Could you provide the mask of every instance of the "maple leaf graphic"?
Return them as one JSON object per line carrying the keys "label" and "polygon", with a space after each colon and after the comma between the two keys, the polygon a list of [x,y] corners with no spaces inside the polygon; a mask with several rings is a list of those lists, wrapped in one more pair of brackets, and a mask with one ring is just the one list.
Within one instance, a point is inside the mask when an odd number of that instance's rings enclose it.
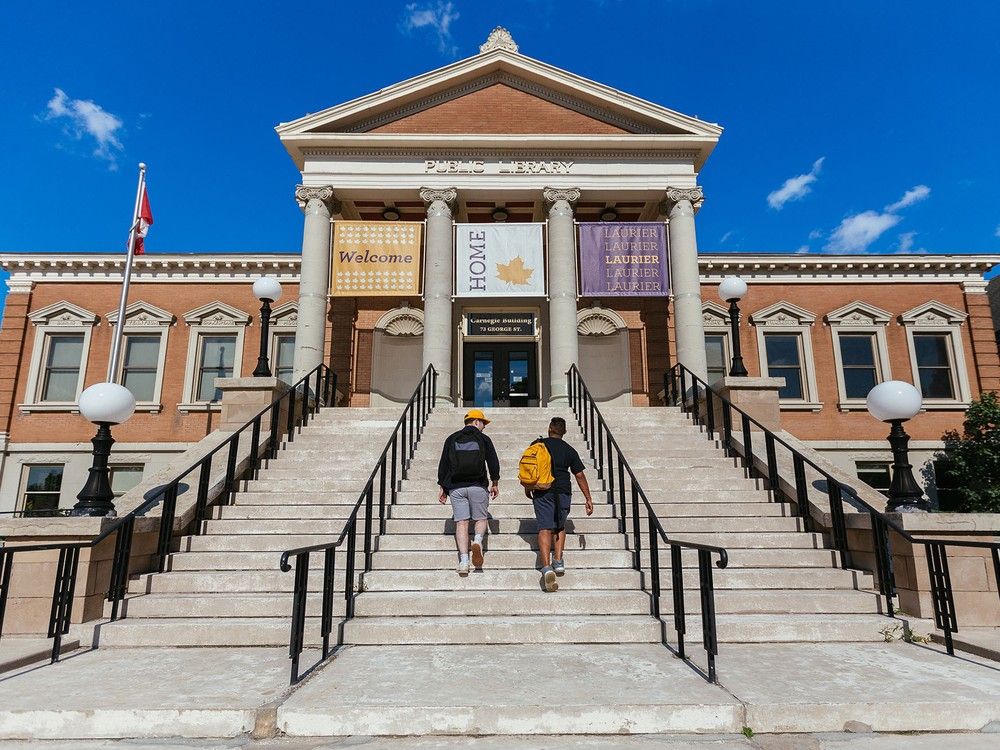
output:
{"label": "maple leaf graphic", "polygon": [[527,268],[523,258],[519,257],[515,257],[508,264],[497,264],[497,278],[501,281],[508,282],[517,285],[528,285],[534,270],[533,268]]}

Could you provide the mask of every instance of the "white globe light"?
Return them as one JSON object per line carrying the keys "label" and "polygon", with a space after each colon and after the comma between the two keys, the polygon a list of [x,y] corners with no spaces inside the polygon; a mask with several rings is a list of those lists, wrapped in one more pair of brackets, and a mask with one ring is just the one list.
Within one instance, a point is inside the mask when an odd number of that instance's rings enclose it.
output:
{"label": "white globe light", "polygon": [[866,402],[867,409],[872,416],[881,421],[908,420],[920,412],[922,404],[922,398],[920,392],[912,385],[906,382],[893,380],[884,382],[872,388],[867,397]]}
{"label": "white globe light", "polygon": [[253,294],[259,300],[267,300],[274,302],[280,298],[281,294],[281,285],[277,280],[271,277],[262,277],[253,282]]}
{"label": "white globe light", "polygon": [[91,386],[84,390],[79,399],[79,406],[81,414],[91,422],[100,423],[120,424],[128,420],[133,414],[135,410],[135,400],[133,394],[125,387],[114,383],[103,382]]}
{"label": "white globe light", "polygon": [[719,295],[722,300],[728,302],[731,300],[741,300],[745,295],[748,288],[746,282],[740,278],[735,276],[726,276],[719,285]]}

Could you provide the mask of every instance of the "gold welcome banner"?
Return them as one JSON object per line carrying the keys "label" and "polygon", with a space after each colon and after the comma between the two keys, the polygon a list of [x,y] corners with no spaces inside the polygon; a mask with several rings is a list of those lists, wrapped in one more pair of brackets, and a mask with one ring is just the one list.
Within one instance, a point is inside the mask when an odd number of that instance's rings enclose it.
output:
{"label": "gold welcome banner", "polygon": [[336,221],[334,227],[332,256],[331,296],[410,296],[419,294],[423,223],[417,222],[358,221]]}

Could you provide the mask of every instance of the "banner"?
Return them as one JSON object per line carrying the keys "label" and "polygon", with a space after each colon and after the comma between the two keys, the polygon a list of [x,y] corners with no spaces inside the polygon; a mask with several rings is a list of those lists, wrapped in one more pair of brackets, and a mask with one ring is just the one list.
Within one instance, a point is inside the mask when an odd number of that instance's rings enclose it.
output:
{"label": "banner", "polygon": [[410,296],[419,295],[423,222],[375,221],[335,221],[334,226],[330,296]]}
{"label": "banner", "polygon": [[543,224],[530,223],[456,224],[456,265],[455,296],[545,296],[544,261],[542,239]]}
{"label": "banner", "polygon": [[579,241],[582,288],[581,296],[607,297],[612,296],[649,296],[664,297],[669,295],[669,275],[666,245],[666,225],[658,222],[597,222],[579,224]]}

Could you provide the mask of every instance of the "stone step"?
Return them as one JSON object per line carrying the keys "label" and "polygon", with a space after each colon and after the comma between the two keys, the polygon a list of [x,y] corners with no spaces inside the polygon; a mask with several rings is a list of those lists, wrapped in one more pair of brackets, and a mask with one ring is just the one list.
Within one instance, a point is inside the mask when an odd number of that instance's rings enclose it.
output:
{"label": "stone step", "polygon": [[660,641],[660,624],[647,614],[568,617],[543,615],[514,617],[500,616],[388,617],[374,617],[356,618],[344,623],[344,642],[357,645],[396,644],[483,644],[582,643],[651,643]]}
{"label": "stone step", "polygon": [[[667,461],[660,459],[629,463],[640,484],[644,485],[659,475],[670,477],[704,474],[711,475],[716,473],[731,472],[738,478],[743,478],[743,470],[735,466],[730,458],[710,456],[702,458],[672,458]],[[438,475],[438,467],[427,462],[415,461],[408,473],[408,478],[414,480],[436,480]],[[520,455],[507,454],[498,451],[498,457],[500,461],[501,475],[515,475]],[[596,472],[596,465],[584,458],[587,471]],[[278,475],[279,467],[268,471]],[[613,471],[617,480],[617,463]],[[669,464],[669,469],[660,468],[665,464]]]}
{"label": "stone step", "polygon": [[[537,576],[532,589],[512,591],[465,591],[362,593],[356,597],[356,617],[386,617],[488,615],[516,616],[529,615],[600,616],[618,614],[644,615],[650,612],[649,595],[637,590],[626,591],[560,590],[559,596],[550,596],[542,589]],[[287,618],[291,607],[291,595],[259,594],[186,594],[180,593],[138,596],[128,599],[122,607],[128,618],[237,618],[251,616],[255,618]],[[321,597],[318,592],[307,598],[307,615],[318,617],[321,613]],[[342,617],[346,609],[344,596],[334,596],[333,613]]]}
{"label": "stone step", "polygon": [[[753,504],[755,510],[758,505],[771,503],[767,493],[749,486],[737,489],[709,490],[688,489],[665,493],[648,493],[647,497],[654,506],[667,508],[677,503],[695,504],[708,503],[722,504],[739,507],[745,504]],[[413,505],[432,506],[438,502],[439,489],[435,486],[419,490],[414,489],[410,482],[404,482],[396,498],[397,505]],[[530,502],[524,495],[521,486],[502,480],[499,487],[501,495],[492,503],[529,506]],[[325,497],[333,499],[334,495],[295,493],[284,497],[295,498],[295,502],[319,502]],[[608,504],[606,490],[598,490],[592,483],[591,487],[595,505]],[[582,494],[577,491],[573,493],[573,503],[582,505]],[[273,494],[259,499],[274,502],[281,495]],[[631,505],[631,495],[626,494],[626,504]],[[236,502],[242,502],[242,493]]]}
{"label": "stone step", "polygon": [[[384,536],[379,539],[378,546],[379,551],[406,550],[422,551],[439,550],[455,550],[455,541],[452,535],[440,533],[436,534],[414,534],[393,534]],[[566,551],[625,550],[625,537],[617,533],[589,533],[587,534],[567,534]],[[487,535],[484,546],[487,555],[494,551],[517,550],[537,550],[537,537],[533,532],[525,534],[507,534]]]}
{"label": "stone step", "polygon": [[[260,551],[256,552],[185,552],[172,554],[168,560],[168,569],[173,571],[250,570],[277,570],[280,556],[279,551]],[[412,570],[453,570],[457,562],[457,554],[453,548],[431,551],[379,551],[373,555],[373,569]],[[632,565],[632,554],[622,549],[588,549],[573,551],[573,564],[575,568],[626,568]],[[495,550],[490,553],[489,565],[495,568],[511,568],[533,569],[536,564],[536,555],[526,546],[516,551]],[[346,552],[341,548],[336,555],[338,568],[344,564]],[[356,566],[359,571],[362,557],[360,551],[356,556]]]}
{"label": "stone step", "polygon": [[[307,534],[339,536],[346,524],[346,519],[252,519],[248,520],[216,520],[203,522],[203,537],[222,535],[256,535],[271,536]],[[433,519],[386,520],[387,534],[439,534],[454,535],[456,523],[449,518]],[[491,534],[536,534],[537,525],[530,507],[510,516],[493,515],[487,523]],[[581,508],[579,517],[568,519],[567,532],[573,534],[589,534],[596,533],[613,534],[618,532],[618,523],[615,519],[586,517]],[[372,508],[373,524],[378,524],[378,506]],[[793,530],[795,519],[776,518],[761,521],[790,521]],[[365,512],[362,508],[358,519],[364,524]],[[680,532],[680,526],[673,526],[671,531]],[[790,524],[779,524],[785,528],[775,530],[786,530]],[[771,530],[754,526],[753,530]],[[698,528],[705,527],[697,523]]]}
{"label": "stone step", "polygon": [[[745,518],[749,519],[787,517],[795,517],[794,509],[787,504],[769,502],[763,495],[756,502],[724,503],[658,503],[653,506],[655,515],[665,523],[681,518],[703,519],[705,523],[709,524],[720,518]],[[279,512],[286,517],[318,518],[327,516],[340,517],[333,513],[342,513],[345,518],[350,510],[341,510],[331,507],[329,514],[323,514],[326,506],[314,505],[287,506],[291,509],[285,512],[285,506],[274,505],[274,516],[268,516],[268,506],[230,506],[222,515],[226,518],[278,517]],[[428,502],[420,504],[398,504],[390,507],[389,517],[393,519],[406,520],[450,517],[450,505],[442,506]],[[489,503],[490,514],[499,517],[528,517],[534,512],[528,500],[514,502],[503,493],[500,498]],[[589,518],[615,518],[618,511],[617,497],[614,506],[595,496],[594,514]],[[575,497],[572,514],[582,516],[582,497]],[[631,524],[632,506],[628,497],[626,509],[628,519]],[[640,517],[645,518],[647,514],[645,505],[640,502]]]}

